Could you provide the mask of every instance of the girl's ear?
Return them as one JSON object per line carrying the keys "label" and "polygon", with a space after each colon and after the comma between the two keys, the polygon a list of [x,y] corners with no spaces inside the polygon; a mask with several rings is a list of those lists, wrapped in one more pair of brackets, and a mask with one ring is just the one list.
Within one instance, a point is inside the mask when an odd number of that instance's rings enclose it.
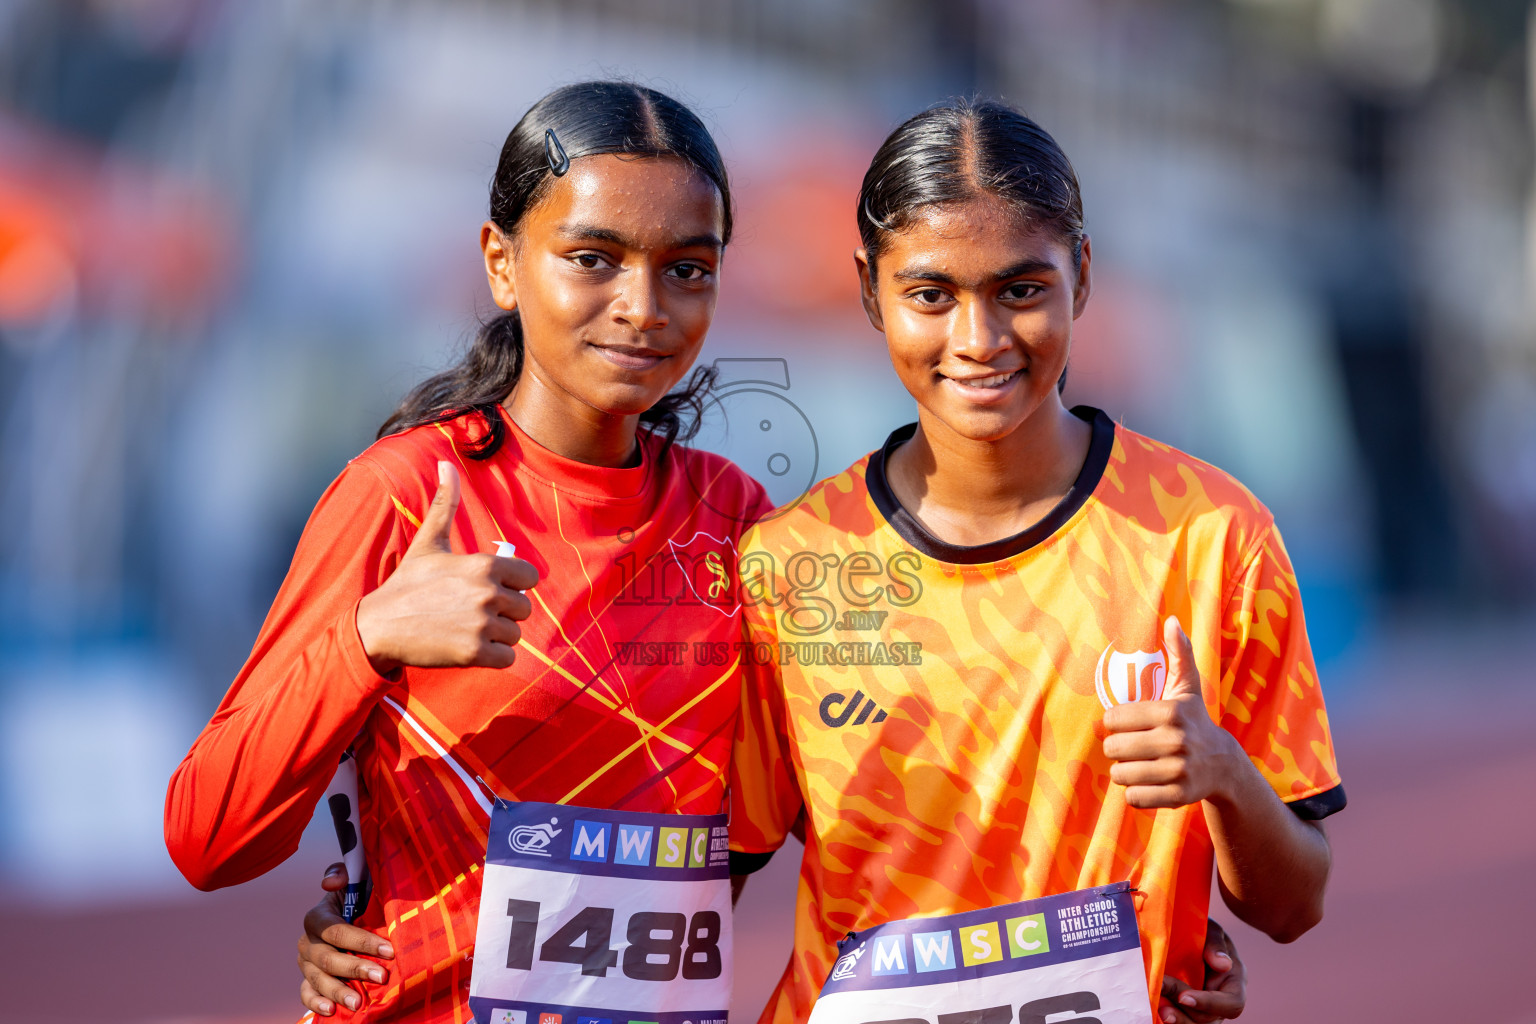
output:
{"label": "girl's ear", "polygon": [[499,308],[510,311],[517,309],[514,273],[515,255],[512,243],[495,223],[488,220],[482,225],[480,239],[486,273],[493,300]]}
{"label": "girl's ear", "polygon": [[884,333],[883,322],[879,307],[874,278],[874,271],[866,249],[860,248],[855,251],[854,256],[861,287],[861,299],[868,319],[875,330]]}
{"label": "girl's ear", "polygon": [[1084,312],[1091,291],[1091,240],[1085,234],[1082,240],[1081,258],[1073,298],[1073,314],[1074,320]]}

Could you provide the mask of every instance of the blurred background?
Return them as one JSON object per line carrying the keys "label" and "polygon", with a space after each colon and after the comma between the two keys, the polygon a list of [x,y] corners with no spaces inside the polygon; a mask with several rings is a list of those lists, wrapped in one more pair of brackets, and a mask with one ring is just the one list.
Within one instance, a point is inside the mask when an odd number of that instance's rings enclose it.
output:
{"label": "blurred background", "polygon": [[[805,419],[792,473],[765,472],[722,431],[708,436],[779,490],[841,469],[914,415],[856,301],[853,204],[863,167],[890,128],[935,99],[978,92],[1018,103],[1059,138],[1083,180],[1097,288],[1077,334],[1068,395],[1236,473],[1275,511],[1297,565],[1351,803],[1331,824],[1337,859],[1326,922],[1292,947],[1237,929],[1251,972],[1249,1020],[1536,1022],[1526,990],[1536,821],[1536,190],[1532,161],[1534,20],[1529,0],[379,0],[0,0],[0,958],[13,980],[0,1000],[3,1021],[256,1022],[297,1017],[293,942],[335,841],[317,826],[289,864],[256,883],[208,896],[194,892],[168,862],[160,832],[165,782],[245,657],[313,502],[412,384],[451,359],[490,308],[475,242],[502,137],[531,102],[555,84],[624,75],[674,94],[704,114],[730,162],[741,214],[705,359],[782,359],[784,397]],[[738,929],[738,1019],[751,1021],[784,961],[795,856],[786,850],[749,889]]]}

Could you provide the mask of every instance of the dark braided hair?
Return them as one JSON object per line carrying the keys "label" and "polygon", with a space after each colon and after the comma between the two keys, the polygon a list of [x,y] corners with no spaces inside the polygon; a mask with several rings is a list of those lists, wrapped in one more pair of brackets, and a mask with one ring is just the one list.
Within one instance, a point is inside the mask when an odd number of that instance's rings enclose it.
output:
{"label": "dark braided hair", "polygon": [[[564,174],[573,158],[602,154],[678,157],[693,166],[718,188],[724,208],[723,241],[731,240],[732,206],[726,168],[712,137],[699,118],[683,104],[653,89],[627,82],[593,81],[557,88],[534,104],[514,127],[504,143],[490,190],[490,219],[509,237],[513,236],[524,216],[542,200],[555,178]],[[477,459],[491,458],[505,441],[505,426],[497,408],[521,376],[524,354],[523,333],[516,310],[498,315],[482,326],[469,350],[457,364],[414,387],[379,429],[378,437],[475,411],[484,417],[488,432],[466,447],[464,454]],[[642,425],[666,444],[689,440],[697,431],[705,397],[717,374],[713,368],[699,367],[680,390],[669,393],[639,417]]]}

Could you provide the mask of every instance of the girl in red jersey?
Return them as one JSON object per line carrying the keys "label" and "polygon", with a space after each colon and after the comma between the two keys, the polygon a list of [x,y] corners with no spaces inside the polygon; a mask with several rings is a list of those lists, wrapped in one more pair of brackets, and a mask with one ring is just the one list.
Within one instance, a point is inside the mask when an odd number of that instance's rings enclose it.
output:
{"label": "girl in red jersey", "polygon": [[720,262],[733,225],[727,173],[713,140],[695,114],[663,94],[627,83],[595,82],[560,88],[535,104],[506,138],[479,237],[492,296],[504,312],[482,330],[462,363],[415,388],[380,430],[380,440],[349,464],[317,504],[248,661],[168,785],[166,843],[181,872],[201,890],[238,884],[273,868],[292,853],[345,749],[355,751],[360,793],[360,834],[374,889],[360,924],[383,936],[395,963],[386,983],[341,997],[371,1021],[465,1022],[493,799],[691,815],[721,812],[739,689],[736,664],[671,654],[731,647],[739,632],[733,588],[715,587],[743,526],[768,509],[763,488],[725,459],[681,446],[708,375],[673,393],[697,356],[715,307]]}

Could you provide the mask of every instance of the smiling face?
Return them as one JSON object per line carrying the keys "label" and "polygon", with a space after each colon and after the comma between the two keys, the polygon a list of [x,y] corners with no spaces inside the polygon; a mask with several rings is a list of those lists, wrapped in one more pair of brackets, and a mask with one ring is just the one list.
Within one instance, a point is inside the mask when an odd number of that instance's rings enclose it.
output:
{"label": "smiling face", "polygon": [[1051,230],[1032,228],[1015,208],[995,197],[986,194],[975,199],[926,208],[901,229],[890,234],[876,259],[873,279],[867,253],[857,253],[866,309],[872,324],[885,334],[893,367],[922,410],[925,431],[939,424],[964,438],[990,442],[1010,435],[1039,410],[1060,411],[1057,383],[1067,365],[1073,320],[1084,308],[1089,292],[1090,248],[1085,238],[1080,270],[1074,268],[1071,244]]}
{"label": "smiling face", "polygon": [[510,241],[490,222],[482,227],[481,241],[492,294],[499,307],[518,310],[524,334],[524,372],[514,392],[514,404],[554,405],[578,420],[637,416],[652,406],[680,380],[696,358],[714,313],[722,252],[723,203],[714,185],[682,159],[603,155],[578,158],[522,220]]}

